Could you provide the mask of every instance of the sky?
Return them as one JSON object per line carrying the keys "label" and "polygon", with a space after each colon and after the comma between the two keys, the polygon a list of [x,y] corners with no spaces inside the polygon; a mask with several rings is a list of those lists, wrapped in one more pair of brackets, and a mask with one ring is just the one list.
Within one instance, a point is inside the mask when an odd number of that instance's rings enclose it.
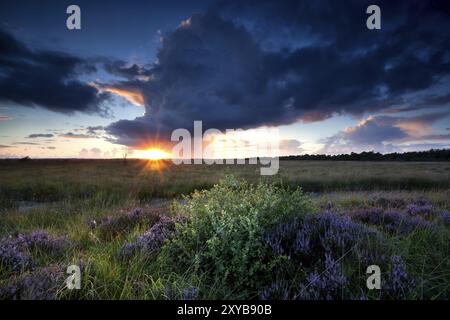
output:
{"label": "sky", "polygon": [[[203,130],[216,129],[212,146],[217,157],[225,155],[223,141],[234,141],[225,131],[241,129],[244,145],[230,147],[237,157],[260,152],[250,147],[264,140],[277,140],[279,155],[318,153],[335,154],[368,151],[387,153],[450,147],[450,32],[450,4],[441,0],[419,1],[325,1],[210,0],[156,1],[43,1],[3,0],[0,4],[0,158],[30,157],[35,158],[92,158],[145,157],[148,151],[155,148],[170,151],[174,144],[170,137],[175,130],[184,128],[193,133],[194,121],[202,121]],[[381,30],[368,30],[366,7],[376,3],[381,9]],[[81,30],[68,30],[66,8],[74,3],[81,8]]]}

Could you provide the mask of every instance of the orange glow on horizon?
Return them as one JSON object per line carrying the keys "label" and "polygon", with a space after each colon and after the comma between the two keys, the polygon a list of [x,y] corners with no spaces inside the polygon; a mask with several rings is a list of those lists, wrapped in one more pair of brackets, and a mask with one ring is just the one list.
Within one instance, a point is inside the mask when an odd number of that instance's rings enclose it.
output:
{"label": "orange glow on horizon", "polygon": [[159,160],[168,159],[171,157],[171,154],[161,149],[155,148],[151,148],[140,152],[139,157],[145,159],[155,161]]}

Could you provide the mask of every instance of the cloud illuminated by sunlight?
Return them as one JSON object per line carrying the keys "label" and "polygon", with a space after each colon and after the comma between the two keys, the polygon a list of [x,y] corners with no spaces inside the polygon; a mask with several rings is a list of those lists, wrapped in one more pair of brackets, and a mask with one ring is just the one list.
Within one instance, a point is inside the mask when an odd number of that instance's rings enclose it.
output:
{"label": "cloud illuminated by sunlight", "polygon": [[90,83],[91,86],[95,87],[99,91],[112,93],[118,95],[122,97],[131,103],[138,106],[143,106],[145,105],[145,101],[143,96],[140,92],[121,88],[118,88],[110,86],[102,86],[98,84],[94,83]]}

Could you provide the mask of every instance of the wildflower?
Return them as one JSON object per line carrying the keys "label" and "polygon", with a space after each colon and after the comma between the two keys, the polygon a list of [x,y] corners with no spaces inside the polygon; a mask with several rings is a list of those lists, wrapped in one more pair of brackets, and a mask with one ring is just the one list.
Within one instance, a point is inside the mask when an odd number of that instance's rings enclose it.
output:
{"label": "wildflower", "polygon": [[159,250],[162,246],[165,240],[171,235],[175,232],[176,222],[181,220],[181,218],[177,219],[174,219],[163,216],[161,217],[159,222],[155,223],[151,228],[142,235],[136,238],[134,242],[130,243],[126,242],[121,249],[119,254],[123,257],[129,257],[138,252],[146,254],[151,254]]}
{"label": "wildflower", "polygon": [[397,209],[404,208],[405,204],[405,200],[402,198],[397,197],[387,198],[379,196],[377,196],[372,199],[371,200],[370,202],[373,207],[380,207],[385,209],[389,208],[393,208]]}
{"label": "wildflower", "polygon": [[285,242],[285,240],[295,239],[295,236],[301,226],[301,221],[298,219],[293,219],[295,220],[285,223],[281,223],[277,225],[272,229],[264,234],[264,239],[271,249],[277,254],[286,254],[290,255],[291,250],[287,250],[283,246],[282,242]]}
{"label": "wildflower", "polygon": [[69,241],[64,237],[57,237],[43,231],[34,231],[28,235],[24,236],[23,237],[28,247],[32,249],[37,249],[42,251],[46,251],[47,253],[58,254],[63,253],[65,249],[67,249],[70,245]]}
{"label": "wildflower", "polygon": [[309,274],[306,279],[306,283],[300,285],[299,291],[296,298],[300,299],[329,300],[343,298],[341,293],[347,284],[347,277],[343,274],[339,264],[328,253],[325,257],[325,270],[321,273],[314,271]]}
{"label": "wildflower", "polygon": [[47,254],[58,255],[62,254],[71,244],[65,237],[57,237],[42,231],[34,231],[28,235],[20,234],[15,237],[9,236],[0,240],[0,264],[7,269],[13,272],[18,272],[27,269],[31,269],[34,265],[31,254],[31,250],[38,250],[47,253]]}
{"label": "wildflower", "polygon": [[14,299],[37,300],[49,300],[56,299],[58,290],[62,288],[64,285],[65,276],[63,270],[60,266],[55,265],[48,267],[40,268],[20,275],[12,278],[5,284],[0,286],[0,299]]}
{"label": "wildflower", "polygon": [[18,272],[22,270],[30,268],[33,264],[31,256],[29,252],[23,250],[21,243],[18,243],[9,238],[5,238],[0,240],[0,264],[5,268],[9,270],[14,272]]}
{"label": "wildflower", "polygon": [[393,298],[398,299],[403,299],[408,298],[408,293],[414,290],[415,284],[415,279],[407,273],[406,266],[403,260],[400,256],[395,255],[391,257],[391,269],[388,275],[387,283],[385,289],[388,295]]}
{"label": "wildflower", "polygon": [[438,215],[440,221],[442,221],[442,222],[445,226],[450,227],[450,213],[448,211],[444,211],[437,214],[437,217]]}
{"label": "wildflower", "polygon": [[286,300],[291,299],[289,285],[286,281],[280,280],[272,282],[269,286],[268,286],[259,292],[259,299],[262,300],[271,300],[275,299]]}
{"label": "wildflower", "polygon": [[[280,280],[263,289],[259,294],[260,299],[271,299],[275,298],[286,299],[296,298],[303,299],[333,299],[342,298],[342,292],[346,287],[348,282],[346,277],[343,273],[337,259],[349,254],[358,257],[369,251],[379,260],[382,253],[377,250],[369,250],[365,246],[370,237],[379,240],[380,234],[375,230],[353,221],[348,217],[326,212],[310,215],[302,218],[298,217],[290,221],[279,224],[265,233],[264,240],[274,253],[287,256],[297,268],[301,266],[306,274],[305,281],[299,286],[286,286],[285,283],[290,283],[284,277],[290,278],[290,271],[281,264],[275,271]],[[288,270],[286,274],[282,272]]]}
{"label": "wildflower", "polygon": [[316,216],[316,222],[310,222],[311,227],[318,228],[316,232],[319,236],[321,247],[329,253],[334,252],[341,254],[350,249],[354,246],[360,243],[360,242],[366,235],[373,234],[373,231],[364,226],[351,221],[348,217],[326,212]]}
{"label": "wildflower", "polygon": [[153,212],[145,213],[143,209],[136,208],[124,214],[120,215],[116,217],[108,216],[101,219],[99,221],[93,220],[88,221],[88,226],[92,229],[97,229],[100,235],[100,237],[109,239],[128,232],[137,225],[142,223],[151,225],[159,220],[159,215]]}
{"label": "wildflower", "polygon": [[406,213],[412,216],[420,216],[426,218],[433,218],[434,216],[434,208],[432,204],[423,199],[418,199],[406,207]]}
{"label": "wildflower", "polygon": [[197,287],[189,287],[184,289],[183,288],[181,300],[195,300],[198,296],[198,291],[199,291]]}
{"label": "wildflower", "polygon": [[348,215],[351,219],[363,222],[369,224],[381,227],[386,231],[390,233],[404,235],[412,232],[418,229],[432,229],[437,226],[433,223],[425,220],[419,216],[411,216],[402,212],[396,211],[385,211],[378,209],[369,209],[367,210],[361,210],[350,212]]}

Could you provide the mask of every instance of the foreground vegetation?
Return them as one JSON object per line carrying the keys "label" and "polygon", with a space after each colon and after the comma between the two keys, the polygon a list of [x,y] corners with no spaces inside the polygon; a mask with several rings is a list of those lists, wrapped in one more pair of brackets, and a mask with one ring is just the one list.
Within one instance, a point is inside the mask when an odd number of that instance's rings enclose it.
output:
{"label": "foreground vegetation", "polygon": [[[450,216],[449,163],[336,163],[297,161],[282,162],[280,176],[260,180],[256,166],[211,167],[207,166],[171,166],[167,163],[79,161],[2,162],[0,191],[2,202],[0,217],[0,298],[65,299],[381,299],[447,299],[450,295]],[[73,263],[82,268],[81,290],[67,290],[64,285],[66,267]],[[382,271],[382,290],[368,290],[366,268],[375,263]],[[234,176],[227,175],[233,168]]]}

